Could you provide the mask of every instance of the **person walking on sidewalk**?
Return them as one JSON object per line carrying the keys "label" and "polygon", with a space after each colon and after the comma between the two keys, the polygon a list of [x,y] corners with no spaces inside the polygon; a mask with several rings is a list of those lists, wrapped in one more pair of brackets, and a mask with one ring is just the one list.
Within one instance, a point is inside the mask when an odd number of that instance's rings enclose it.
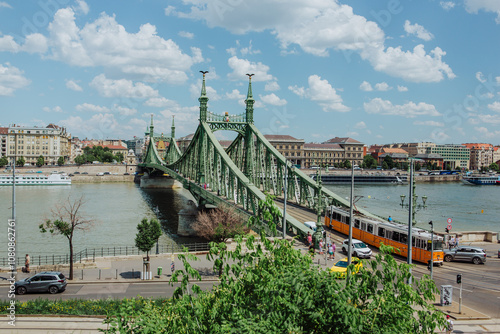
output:
{"label": "person walking on sidewalk", "polygon": [[322,255],[323,253],[323,245],[324,247],[323,242],[323,241],[322,238],[319,242],[319,254]]}
{"label": "person walking on sidewalk", "polygon": [[308,232],[307,239],[308,246],[311,246],[312,244],[312,236],[310,232]]}
{"label": "person walking on sidewalk", "polygon": [[446,334],[451,334],[453,331],[453,321],[450,316],[451,315],[447,315],[446,318],[447,318],[446,323]]}
{"label": "person walking on sidewalk", "polygon": [[30,265],[30,258],[29,254],[26,254],[25,259],[25,269],[28,274],[30,271],[29,267]]}

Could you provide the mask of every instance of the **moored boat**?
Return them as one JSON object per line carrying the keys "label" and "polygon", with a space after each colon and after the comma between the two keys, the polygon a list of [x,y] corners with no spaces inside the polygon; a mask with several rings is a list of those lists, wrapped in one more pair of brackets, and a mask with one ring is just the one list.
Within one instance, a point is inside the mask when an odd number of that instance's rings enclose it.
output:
{"label": "moored boat", "polygon": [[[31,175],[15,174],[15,184],[21,186],[52,185],[71,185],[71,178],[65,174],[57,174],[43,175],[37,174]],[[13,175],[0,175],[0,186],[11,186],[13,183]]]}
{"label": "moored boat", "polygon": [[469,175],[471,176],[465,176],[462,178],[462,182],[469,185],[500,185],[500,177],[498,176],[473,175]]}

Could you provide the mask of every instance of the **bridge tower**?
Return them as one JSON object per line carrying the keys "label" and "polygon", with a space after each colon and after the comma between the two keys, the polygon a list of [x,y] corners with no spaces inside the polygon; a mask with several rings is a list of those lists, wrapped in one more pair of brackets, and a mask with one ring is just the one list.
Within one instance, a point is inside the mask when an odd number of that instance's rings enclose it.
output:
{"label": "bridge tower", "polygon": [[246,74],[249,78],[249,84],[248,88],[247,97],[245,101],[246,105],[246,111],[245,115],[247,125],[245,128],[245,166],[244,173],[249,179],[253,183],[255,182],[254,173],[254,166],[255,162],[254,157],[254,135],[251,129],[247,124],[253,124],[253,105],[255,101],[253,98],[252,91],[251,79],[254,74]]}

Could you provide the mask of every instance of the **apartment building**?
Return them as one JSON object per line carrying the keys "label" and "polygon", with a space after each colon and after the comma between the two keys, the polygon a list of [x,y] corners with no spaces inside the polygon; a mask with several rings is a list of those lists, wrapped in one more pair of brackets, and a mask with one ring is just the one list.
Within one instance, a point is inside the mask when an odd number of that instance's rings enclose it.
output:
{"label": "apartment building", "polygon": [[43,156],[46,165],[56,165],[59,157],[63,157],[67,162],[70,158],[71,154],[71,136],[64,128],[50,123],[47,127],[26,127],[15,125],[15,124],[7,128],[3,128],[0,132],[2,148],[2,154],[10,159],[14,156],[16,160],[23,157],[26,164],[35,165],[40,155]]}
{"label": "apartment building", "polygon": [[492,144],[480,143],[465,143],[464,146],[470,149],[470,170],[479,170],[484,167],[484,168],[488,168],[494,162],[495,162],[494,158],[494,154],[495,150]]}
{"label": "apartment building", "polygon": [[443,145],[439,145],[431,146],[426,148],[426,154],[438,154],[443,157],[443,168],[460,169],[470,169],[470,149],[463,145],[449,144],[445,144]]}
{"label": "apartment building", "polygon": [[305,141],[302,139],[297,139],[289,135],[263,135],[270,143],[274,147],[284,156],[294,164],[298,165],[303,166],[304,152],[304,147]]}

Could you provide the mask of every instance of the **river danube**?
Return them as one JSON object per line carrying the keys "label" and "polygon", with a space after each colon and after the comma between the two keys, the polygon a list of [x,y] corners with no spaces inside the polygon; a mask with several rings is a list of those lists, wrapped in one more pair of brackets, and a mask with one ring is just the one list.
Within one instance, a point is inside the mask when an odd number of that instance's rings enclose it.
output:
{"label": "river danube", "polygon": [[[133,246],[137,225],[143,217],[155,218],[155,208],[159,209],[158,216],[161,222],[164,233],[160,239],[160,244],[167,245],[173,241],[178,243],[195,242],[201,240],[192,238],[180,238],[176,236],[178,217],[178,213],[184,206],[189,197],[188,191],[181,189],[142,189],[133,183],[106,183],[84,184],[75,183],[70,186],[48,186],[16,187],[17,209],[17,255],[21,256],[27,253],[41,255],[66,254],[68,249],[66,237],[40,233],[38,225],[51,217],[51,210],[70,196],[74,199],[83,195],[86,201],[83,210],[84,216],[93,218],[95,222],[92,228],[87,231],[77,231],[74,238],[75,250],[113,246]],[[428,228],[428,221],[433,220],[435,229],[444,232],[447,218],[452,218],[453,231],[487,230],[496,232],[500,231],[499,215],[500,209],[498,198],[500,194],[500,187],[492,186],[469,186],[458,183],[418,183],[416,190],[419,204],[423,195],[427,196],[427,208],[417,211],[416,218],[420,226]],[[384,217],[392,216],[397,221],[408,222],[408,209],[400,206],[400,195],[408,195],[408,185],[391,185],[379,186],[361,185],[355,187],[355,196],[362,196],[355,205]],[[0,187],[0,212],[4,222],[0,236],[6,241],[7,227],[7,219],[11,217],[11,187]],[[350,196],[350,186],[326,186],[346,199]],[[6,247],[2,247],[0,257],[6,257]]]}
{"label": "river danube", "polygon": [[[85,202],[82,211],[83,215],[94,220],[93,226],[87,231],[76,231],[74,238],[74,247],[75,253],[85,248],[94,248],[120,246],[134,246],[137,224],[145,217],[154,218],[158,207],[158,216],[164,232],[159,241],[159,245],[168,245],[172,242],[181,243],[199,242],[201,239],[176,237],[178,217],[178,212],[183,208],[190,194],[184,189],[142,189],[134,183],[99,183],[85,184],[74,183],[70,186],[16,186],[16,240],[17,256],[23,256],[27,253],[41,255],[68,254],[68,241],[64,236],[58,235],[42,234],[39,230],[38,226],[47,219],[53,218],[51,212],[59,204],[65,201],[70,197],[76,199],[83,195]],[[12,187],[0,187],[0,212],[4,222],[4,228],[0,233],[1,237],[6,241],[7,227],[7,219],[11,217]],[[7,246],[0,249],[0,257],[6,257]]]}

